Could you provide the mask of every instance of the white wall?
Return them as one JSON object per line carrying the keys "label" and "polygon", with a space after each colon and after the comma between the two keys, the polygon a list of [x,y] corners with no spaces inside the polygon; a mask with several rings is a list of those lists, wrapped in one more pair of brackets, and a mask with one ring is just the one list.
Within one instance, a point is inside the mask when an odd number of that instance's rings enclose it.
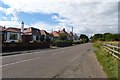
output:
{"label": "white wall", "polygon": [[[17,42],[22,39],[21,38],[21,37],[20,33],[8,32],[7,33],[7,38],[6,42],[10,42],[13,41]],[[15,40],[11,40],[10,37],[11,34],[17,34],[17,39]]]}

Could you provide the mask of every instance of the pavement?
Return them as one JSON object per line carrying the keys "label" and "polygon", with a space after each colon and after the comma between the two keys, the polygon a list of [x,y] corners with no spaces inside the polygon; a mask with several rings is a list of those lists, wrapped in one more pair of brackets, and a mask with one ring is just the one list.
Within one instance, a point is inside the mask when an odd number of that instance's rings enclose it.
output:
{"label": "pavement", "polygon": [[[31,52],[19,54],[14,55],[4,56],[2,58],[2,64],[0,67],[2,67],[2,69],[0,69],[2,72],[2,78],[55,78],[60,77],[64,78],[69,77],[77,77],[81,78],[84,77],[105,78],[106,76],[97,60],[95,56],[92,52],[91,50],[92,48],[92,44],[90,43],[85,43],[87,44],[82,44],[74,46],[62,48],[53,49],[40,51],[39,50]],[[79,72],[81,72],[76,76],[71,76],[69,73],[69,71],[73,69],[72,67],[77,64],[80,67],[75,70]],[[74,73],[71,74],[74,75]]]}

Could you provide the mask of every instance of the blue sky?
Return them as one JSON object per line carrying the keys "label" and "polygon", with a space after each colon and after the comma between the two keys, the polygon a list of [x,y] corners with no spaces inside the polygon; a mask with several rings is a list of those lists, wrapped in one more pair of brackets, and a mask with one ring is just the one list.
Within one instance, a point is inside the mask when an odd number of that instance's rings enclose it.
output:
{"label": "blue sky", "polygon": [[39,21],[49,24],[53,25],[57,25],[59,22],[54,20],[53,18],[52,20],[52,16],[56,15],[55,16],[59,15],[57,14],[53,14],[55,13],[51,14],[39,13],[30,13],[20,12],[19,14],[18,12],[19,20],[22,21],[22,20],[28,25],[31,23],[39,22]]}
{"label": "blue sky", "polygon": [[92,0],[91,2],[86,0],[85,2],[84,2],[80,0],[57,0],[47,0],[47,2],[44,0],[10,0],[12,1],[6,0],[1,0],[0,3],[0,25],[8,27],[15,27],[19,28],[21,27],[20,25],[21,21],[24,21],[25,25],[25,27],[29,27],[32,26],[40,29],[44,29],[49,32],[53,29],[54,31],[60,30],[64,28],[69,32],[70,32],[72,27],[74,28],[74,33],[81,34],[86,34],[90,36],[96,33],[102,33],[106,32],[117,33],[118,29],[118,6],[118,0],[105,0],[107,1],[101,0]]}

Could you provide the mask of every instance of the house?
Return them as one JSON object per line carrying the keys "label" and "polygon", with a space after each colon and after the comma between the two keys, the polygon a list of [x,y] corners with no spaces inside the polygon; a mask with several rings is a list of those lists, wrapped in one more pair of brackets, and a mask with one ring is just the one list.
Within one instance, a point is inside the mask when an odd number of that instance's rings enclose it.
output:
{"label": "house", "polygon": [[54,31],[51,33],[52,39],[53,40],[59,40],[59,35],[60,37],[59,32],[55,31]]}
{"label": "house", "polygon": [[62,29],[64,30],[59,31],[61,30],[57,31],[54,31],[51,33],[53,37],[53,39],[58,40],[60,39],[60,35],[62,34],[66,34],[67,36],[67,40],[71,40],[72,39],[70,34],[65,30],[65,28]]}
{"label": "house", "polygon": [[24,42],[37,41],[41,40],[40,39],[41,34],[39,29],[31,27],[24,29],[22,36],[23,43]]}
{"label": "house", "polygon": [[68,36],[69,36],[69,40],[74,40],[74,35],[71,31]]}
{"label": "house", "polygon": [[6,31],[6,36],[4,40],[6,42],[19,42],[21,39],[21,31],[20,30],[22,29],[10,27],[8,28],[6,28],[5,33]]}
{"label": "house", "polygon": [[67,33],[64,27],[63,30],[59,31],[61,30],[58,31],[60,35],[61,34],[67,34],[68,36],[68,31]]}
{"label": "house", "polygon": [[51,34],[50,34],[44,30],[40,30],[41,36],[44,36],[44,41],[52,40],[50,39],[52,38]]}

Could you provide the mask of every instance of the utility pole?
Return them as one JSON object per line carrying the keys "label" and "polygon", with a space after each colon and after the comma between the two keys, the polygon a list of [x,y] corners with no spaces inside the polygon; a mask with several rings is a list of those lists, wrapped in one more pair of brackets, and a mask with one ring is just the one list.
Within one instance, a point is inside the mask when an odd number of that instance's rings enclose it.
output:
{"label": "utility pole", "polygon": [[74,40],[73,28],[72,26],[72,40]]}
{"label": "utility pole", "polygon": [[73,32],[73,26],[72,28],[72,34]]}

